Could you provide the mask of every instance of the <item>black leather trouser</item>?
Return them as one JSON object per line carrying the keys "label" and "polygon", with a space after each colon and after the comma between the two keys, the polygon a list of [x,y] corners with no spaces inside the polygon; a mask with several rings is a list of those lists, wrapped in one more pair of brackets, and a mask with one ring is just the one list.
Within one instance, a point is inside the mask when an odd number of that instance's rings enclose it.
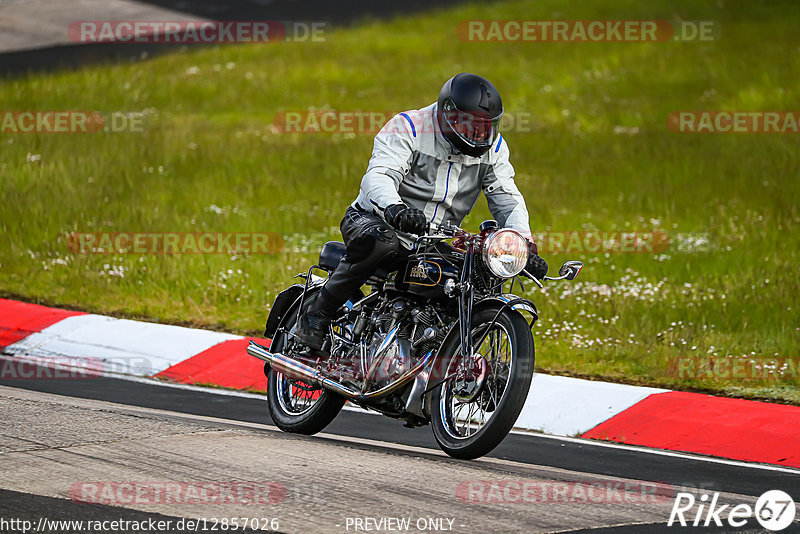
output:
{"label": "black leather trouser", "polygon": [[360,288],[378,267],[392,267],[408,254],[409,250],[402,246],[394,229],[379,217],[369,212],[349,207],[340,225],[344,242],[347,248],[346,253],[326,282],[317,303],[319,311],[330,314],[347,301],[350,296]]}

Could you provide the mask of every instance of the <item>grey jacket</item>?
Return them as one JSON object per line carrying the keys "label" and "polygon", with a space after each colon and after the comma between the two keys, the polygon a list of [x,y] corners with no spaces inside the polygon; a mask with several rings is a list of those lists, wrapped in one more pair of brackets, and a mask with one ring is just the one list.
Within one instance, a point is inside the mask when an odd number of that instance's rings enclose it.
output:
{"label": "grey jacket", "polygon": [[529,217],[524,198],[514,182],[514,170],[509,161],[509,149],[501,134],[488,153],[479,158],[459,154],[442,135],[436,117],[436,102],[424,108],[401,113],[393,117],[375,137],[372,155],[366,172],[361,182],[359,195],[353,204],[382,216],[380,208],[403,202],[409,206],[421,209],[432,224],[441,224],[444,220],[459,225],[477,202],[481,191],[485,193],[490,211],[501,226],[515,229],[530,239]]}

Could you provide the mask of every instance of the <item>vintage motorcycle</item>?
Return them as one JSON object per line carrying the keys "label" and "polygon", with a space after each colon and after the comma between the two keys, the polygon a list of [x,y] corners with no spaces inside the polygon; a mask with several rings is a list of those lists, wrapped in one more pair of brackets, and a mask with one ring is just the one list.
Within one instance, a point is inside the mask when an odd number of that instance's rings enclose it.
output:
{"label": "vintage motorcycle", "polygon": [[[365,296],[360,290],[347,301],[331,324],[329,335],[319,354],[310,355],[292,336],[303,302],[320,289],[326,279],[311,273],[316,269],[332,272],[346,251],[342,242],[327,242],[321,250],[319,263],[298,276],[306,283],[293,285],[277,295],[266,324],[265,337],[272,339],[270,349],[251,341],[246,353],[266,362],[264,369],[268,379],[268,407],[275,424],[284,431],[311,435],[322,430],[335,418],[346,401],[400,420],[412,428],[431,423],[435,439],[443,451],[454,458],[473,459],[489,453],[505,438],[518,418],[528,395],[534,369],[534,343],[531,330],[539,315],[534,303],[511,293],[515,280],[522,284],[520,274],[543,286],[525,270],[529,252],[527,241],[515,230],[499,228],[494,220],[483,222],[477,235],[450,224],[441,225],[416,238],[412,253],[399,264],[377,270],[366,283],[372,290]],[[583,263],[569,260],[559,269],[559,276],[545,280],[575,279]],[[502,290],[508,280],[512,286],[507,293]],[[529,323],[521,312],[530,315]]]}

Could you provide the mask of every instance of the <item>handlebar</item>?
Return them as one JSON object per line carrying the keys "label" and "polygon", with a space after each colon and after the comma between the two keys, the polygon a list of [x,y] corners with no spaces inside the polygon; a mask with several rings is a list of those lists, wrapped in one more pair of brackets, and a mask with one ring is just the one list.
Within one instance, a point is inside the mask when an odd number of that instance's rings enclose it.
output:
{"label": "handlebar", "polygon": [[[450,222],[446,222],[435,226],[429,223],[424,235],[404,234],[415,238],[415,241],[449,239],[459,235],[466,236],[476,236]],[[579,261],[568,261],[563,264],[559,270],[559,276],[544,276],[541,281],[523,269],[520,274],[534,281],[540,288],[544,288],[543,281],[573,280],[578,274],[583,267],[583,263]]]}
{"label": "handlebar", "polygon": [[416,240],[423,240],[427,239],[434,240],[448,239],[460,234],[467,234],[467,231],[451,223],[448,222],[434,226],[429,222],[424,233],[422,234],[412,234],[398,231],[396,232],[414,238]]}

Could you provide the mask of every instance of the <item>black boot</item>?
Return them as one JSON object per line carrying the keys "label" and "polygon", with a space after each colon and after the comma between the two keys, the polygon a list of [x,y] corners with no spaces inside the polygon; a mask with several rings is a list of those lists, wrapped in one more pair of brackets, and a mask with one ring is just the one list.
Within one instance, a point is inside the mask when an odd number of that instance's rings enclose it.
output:
{"label": "black boot", "polygon": [[317,351],[321,349],[328,333],[330,323],[341,304],[326,291],[323,287],[310,301],[301,315],[298,326],[295,331],[295,339],[302,344],[307,346],[311,349]]}

